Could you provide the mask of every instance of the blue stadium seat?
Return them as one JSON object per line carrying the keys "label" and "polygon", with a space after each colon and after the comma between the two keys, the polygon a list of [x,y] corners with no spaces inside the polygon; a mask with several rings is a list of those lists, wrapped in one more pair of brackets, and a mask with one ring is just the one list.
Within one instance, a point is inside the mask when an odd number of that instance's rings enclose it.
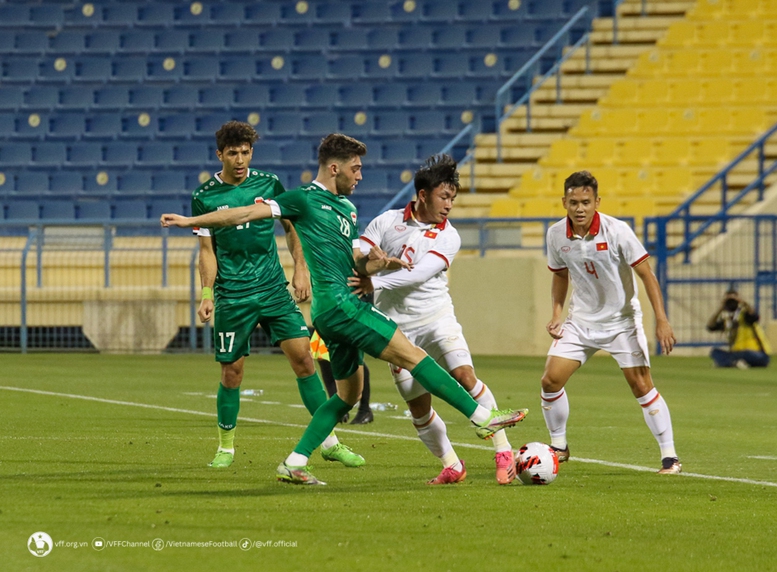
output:
{"label": "blue stadium seat", "polygon": [[30,144],[25,142],[0,143],[0,167],[26,166],[32,161],[32,148]]}
{"label": "blue stadium seat", "polygon": [[76,171],[55,171],[50,174],[50,193],[60,195],[76,195],[82,192],[83,188],[83,177],[81,173]]}
{"label": "blue stadium seat", "polygon": [[412,85],[407,90],[407,104],[413,106],[433,106],[438,105],[441,101],[441,90],[439,85],[432,83],[424,83],[426,82]]}
{"label": "blue stadium seat", "polygon": [[260,38],[260,31],[253,28],[239,28],[239,29],[227,31],[224,38],[224,45],[223,49],[226,51],[247,52],[254,52],[260,49],[261,45]]}
{"label": "blue stadium seat", "polygon": [[415,163],[417,160],[417,153],[416,146],[412,141],[402,139],[398,140],[387,140],[382,145],[381,158],[382,162],[392,164],[402,164]]}
{"label": "blue stadium seat", "polygon": [[15,39],[13,51],[18,54],[35,54],[42,55],[48,49],[49,41],[48,37],[44,31],[20,31],[15,34]]}
{"label": "blue stadium seat", "polygon": [[398,111],[386,111],[384,112],[378,112],[373,115],[372,132],[375,135],[400,135],[404,134],[408,126],[408,117],[404,112]]}
{"label": "blue stadium seat", "polygon": [[214,57],[201,57],[188,59],[183,62],[183,74],[182,79],[189,81],[212,81],[219,73],[219,67],[220,63],[218,58]]}
{"label": "blue stadium seat", "polygon": [[154,137],[158,134],[158,128],[161,122],[155,114],[151,114],[150,121],[146,124],[141,124],[140,119],[141,114],[134,114],[122,116],[120,120],[121,130],[119,134],[121,138],[128,139],[146,139]]}
{"label": "blue stadium seat", "polygon": [[431,156],[438,153],[447,145],[450,140],[450,137],[438,137],[436,138],[427,136],[418,140],[417,144],[418,152],[418,158],[422,161]]}
{"label": "blue stadium seat", "polygon": [[148,215],[148,205],[144,199],[120,199],[115,201],[113,208],[113,216],[112,218],[121,220],[134,219],[147,219]]}
{"label": "blue stadium seat", "polygon": [[174,145],[173,150],[173,164],[177,165],[198,166],[217,159],[211,155],[208,144],[203,142],[186,142]]}
{"label": "blue stadium seat", "polygon": [[364,197],[364,194],[372,192],[384,192],[388,186],[388,174],[389,170],[366,165],[363,169],[363,180],[359,182],[356,193],[352,197],[357,201]]}
{"label": "blue stadium seat", "polygon": [[305,116],[303,120],[303,131],[309,134],[319,136],[323,136],[342,131],[339,125],[338,114],[334,112],[322,111]]}
{"label": "blue stadium seat", "polygon": [[[292,46],[295,51],[311,51],[317,53],[327,50],[330,46],[332,33],[328,27],[321,27],[319,28],[305,28],[294,33]],[[352,31],[348,30],[349,34]]]}
{"label": "blue stadium seat", "polygon": [[185,30],[174,30],[168,29],[154,34],[154,52],[164,52],[166,56],[173,52],[175,55],[187,53],[190,49],[190,33]]}
{"label": "blue stadium seat", "polygon": [[504,25],[491,23],[491,24],[468,25],[466,33],[465,41],[466,47],[493,49],[498,43]]}
{"label": "blue stadium seat", "polygon": [[164,98],[164,90],[161,86],[142,85],[129,88],[128,94],[128,106],[132,108],[136,108],[148,110],[153,110],[162,106]]}
{"label": "blue stadium seat", "polygon": [[105,221],[111,218],[111,208],[109,202],[105,200],[93,199],[81,199],[75,203],[76,215],[79,220],[86,220]]}
{"label": "blue stadium seat", "polygon": [[503,71],[505,66],[505,58],[503,54],[497,53],[497,62],[492,66],[488,66],[485,62],[485,57],[483,54],[473,55],[466,57],[459,57],[454,60],[441,55],[439,66],[443,73],[437,75],[440,77],[462,77],[456,74],[466,74],[467,77],[486,78],[499,78]]}
{"label": "blue stadium seat", "polygon": [[493,2],[489,1],[479,1],[477,2],[463,2],[459,4],[458,17],[460,20],[468,22],[488,22],[493,16],[494,9]]}
{"label": "blue stadium seat", "polygon": [[38,70],[36,82],[67,83],[73,79],[75,71],[75,60],[72,58],[69,59],[65,58],[66,66],[63,68],[59,65],[60,59],[52,57],[44,57],[38,61]]}
{"label": "blue stadium seat", "polygon": [[302,118],[299,113],[293,112],[279,112],[273,114],[265,113],[261,125],[264,132],[276,136],[297,136],[302,130]]}
{"label": "blue stadium seat", "polygon": [[63,7],[56,5],[47,3],[43,5],[34,6],[30,8],[30,24],[36,27],[47,28],[60,28],[64,21],[64,16]]}
{"label": "blue stadium seat", "polygon": [[10,31],[6,33],[0,33],[0,53],[11,53],[14,51],[15,41],[15,35]]}
{"label": "blue stadium seat", "polygon": [[453,22],[459,18],[459,3],[446,0],[437,0],[435,1],[428,1],[423,4],[421,14],[422,21],[437,22]]}
{"label": "blue stadium seat", "polygon": [[391,11],[388,2],[366,2],[359,4],[353,4],[352,18],[355,23],[370,24],[383,24],[391,21]]}
{"label": "blue stadium seat", "polygon": [[93,167],[99,164],[103,161],[103,149],[102,144],[95,142],[78,142],[67,145],[66,154],[66,163],[73,166],[80,166],[84,167],[89,166]]}
{"label": "blue stadium seat", "polygon": [[151,172],[136,170],[132,170],[118,175],[118,188],[120,192],[129,194],[148,193],[152,190],[152,185]]}
{"label": "blue stadium seat", "polygon": [[40,217],[40,204],[36,201],[16,199],[8,202],[6,209],[6,220],[18,221],[23,220],[38,220]]}
{"label": "blue stadium seat", "polygon": [[[410,53],[400,57],[398,62],[397,75],[402,78],[423,78],[428,76],[433,73],[435,66],[435,61],[443,56],[434,57],[428,53]],[[449,56],[453,58],[461,59],[461,56],[453,54]]]}
{"label": "blue stadium seat", "polygon": [[50,220],[69,221],[75,219],[75,206],[73,200],[64,200],[50,199],[43,200],[41,204],[41,218],[45,220]]}
{"label": "blue stadium seat", "polygon": [[138,15],[138,5],[133,3],[112,3],[103,7],[101,16],[103,24],[109,26],[131,26],[137,21]]}
{"label": "blue stadium seat", "polygon": [[246,5],[245,10],[245,14],[243,24],[258,25],[274,25],[281,19],[281,8],[280,3],[275,3],[263,2],[261,3],[251,3]]}
{"label": "blue stadium seat", "polygon": [[0,6],[0,27],[5,28],[22,28],[28,26],[30,23],[30,8],[27,6],[16,4],[5,4]]}
{"label": "blue stadium seat", "polygon": [[301,84],[279,84],[270,87],[268,105],[272,107],[276,107],[295,108],[303,105],[305,101],[305,85]]}
{"label": "blue stadium seat", "polygon": [[460,50],[466,43],[468,31],[468,27],[461,24],[453,24],[442,27],[438,27],[432,30],[431,41],[431,46],[435,49]]}
{"label": "blue stadium seat", "polygon": [[297,165],[301,168],[308,166],[317,162],[317,147],[311,140],[301,140],[289,143],[281,147],[281,159],[284,164],[291,165]]}
{"label": "blue stadium seat", "polygon": [[421,2],[418,2],[414,9],[410,11],[406,11],[407,3],[400,1],[398,2],[391,2],[389,7],[390,13],[390,20],[398,22],[405,22],[410,23],[419,21],[421,17]]}
{"label": "blue stadium seat", "polygon": [[408,94],[406,85],[403,83],[387,83],[376,85],[372,90],[372,105],[383,108],[398,108],[404,105],[407,99]]}
{"label": "blue stadium seat", "polygon": [[[494,19],[499,21],[512,20],[525,20],[528,13],[528,6],[531,2],[518,2],[518,9],[513,9],[509,2],[497,2],[493,4],[494,11],[493,16]],[[544,2],[551,1],[553,0],[542,0]]]}
{"label": "blue stadium seat", "polygon": [[327,74],[331,78],[344,80],[361,78],[365,72],[365,67],[364,58],[359,55],[340,55],[329,60],[325,69]]}
{"label": "blue stadium seat", "polygon": [[436,77],[445,78],[457,79],[465,76],[468,70],[468,62],[466,57],[461,54],[451,54],[439,54],[434,58],[432,76]]}
{"label": "blue stadium seat", "polygon": [[93,104],[94,108],[104,110],[117,110],[127,108],[130,104],[130,94],[128,88],[124,86],[109,85],[98,88],[94,92],[94,99]]}
{"label": "blue stadium seat", "polygon": [[15,113],[5,112],[0,112],[0,133],[5,134],[2,136],[10,138],[15,131],[15,120],[17,116]]}
{"label": "blue stadium seat", "polygon": [[34,82],[38,76],[38,59],[26,57],[15,57],[13,58],[3,58],[0,62],[0,79],[4,83],[24,83],[28,84]]}
{"label": "blue stadium seat", "polygon": [[163,99],[162,106],[166,108],[194,110],[199,104],[199,93],[197,89],[186,85],[178,84],[171,87],[163,91]]}
{"label": "blue stadium seat", "polygon": [[174,5],[165,3],[147,3],[141,5],[138,11],[138,17],[137,24],[143,26],[152,26],[157,27],[164,26],[168,26],[174,21]]}
{"label": "blue stadium seat", "polygon": [[138,146],[135,142],[117,141],[113,141],[105,144],[102,150],[102,161],[106,166],[121,167],[131,167],[138,160]]}
{"label": "blue stadium seat", "polygon": [[186,213],[189,211],[190,201],[186,201],[182,199],[152,198],[150,202],[149,211],[149,217],[152,219],[159,219],[163,213]]}
{"label": "blue stadium seat", "polygon": [[58,107],[61,109],[86,111],[94,104],[94,93],[91,88],[82,86],[64,86],[59,91]]}
{"label": "blue stadium seat", "polygon": [[234,94],[234,107],[241,108],[248,108],[253,109],[260,108],[268,103],[269,99],[269,87],[265,84],[249,84],[236,87]]}
{"label": "blue stadium seat", "polygon": [[220,112],[199,116],[194,119],[194,132],[198,135],[206,138],[206,140],[210,142],[214,140],[215,134],[224,124],[236,118],[229,112]]}
{"label": "blue stadium seat", "polygon": [[397,48],[399,41],[399,28],[395,26],[381,26],[370,29],[367,33],[368,48],[372,50],[383,50],[390,51]]}
{"label": "blue stadium seat", "polygon": [[225,25],[237,25],[243,23],[245,16],[245,11],[242,4],[234,3],[216,3],[209,6],[209,12],[210,20],[220,26]]}
{"label": "blue stadium seat", "polygon": [[[283,66],[278,69],[273,65],[273,58],[269,57],[261,57],[254,60],[254,73],[260,81],[283,81],[288,78],[290,71],[289,61],[285,61]],[[250,65],[246,66],[244,60],[243,71],[243,79],[250,79],[251,70]]]}
{"label": "blue stadium seat", "polygon": [[260,48],[264,50],[270,50],[274,52],[288,52],[294,43],[294,30],[287,28],[273,28],[263,31],[260,35]]}
{"label": "blue stadium seat", "polygon": [[424,26],[422,27],[408,27],[401,29],[398,35],[398,48],[405,50],[425,50],[432,47],[432,28]]}
{"label": "blue stadium seat", "polygon": [[327,73],[327,68],[328,62],[326,57],[321,55],[307,54],[306,55],[298,56],[291,58],[289,74],[292,79],[299,80],[320,80],[324,78]]}
{"label": "blue stadium seat", "polygon": [[170,68],[165,65],[169,58],[157,57],[148,58],[146,72],[146,81],[151,81],[172,82],[177,81],[182,77],[184,65],[183,58],[179,57],[174,58],[174,67]]}
{"label": "blue stadium seat", "polygon": [[339,95],[338,92],[338,86],[335,84],[315,84],[308,86],[305,90],[305,98],[304,105],[308,107],[325,108],[332,108],[337,104]]}
{"label": "blue stadium seat", "polygon": [[121,40],[121,36],[114,31],[102,30],[97,30],[87,33],[85,37],[86,51],[91,54],[113,54],[120,49]]}
{"label": "blue stadium seat", "polygon": [[544,44],[549,38],[544,37],[543,30],[545,29],[530,22],[519,22],[509,26],[505,27],[500,31],[499,40],[500,45],[508,47],[519,47],[540,46]]}
{"label": "blue stadium seat", "polygon": [[35,143],[32,147],[32,160],[36,166],[47,166],[56,167],[62,165],[66,159],[66,147],[64,143],[54,142],[41,142]]}
{"label": "blue stadium seat", "polygon": [[270,166],[282,164],[280,144],[276,141],[263,141],[261,140],[254,144],[253,159],[254,164],[260,168],[268,165]]}
{"label": "blue stadium seat", "polygon": [[[15,137],[19,139],[42,139],[47,135],[49,122],[49,115],[43,113],[27,114],[25,113],[20,115],[15,119],[14,124]],[[33,115],[39,117],[39,122],[32,122]]]}
{"label": "blue stadium seat", "polygon": [[62,113],[50,117],[48,124],[48,137],[52,139],[66,139],[70,141],[78,139],[84,133],[85,127],[85,115],[82,113]]}
{"label": "blue stadium seat", "polygon": [[356,52],[366,50],[370,48],[369,30],[357,28],[336,29],[331,34],[329,45],[330,49],[334,51],[349,51]]}
{"label": "blue stadium seat", "polygon": [[338,105],[349,107],[357,107],[364,108],[372,103],[372,92],[373,88],[369,84],[360,82],[356,83],[350,83],[344,84],[338,88]]}
{"label": "blue stadium seat", "polygon": [[119,34],[119,44],[118,51],[124,53],[137,53],[144,54],[154,52],[156,45],[156,36],[155,31],[131,28],[124,31]]}
{"label": "blue stadium seat", "polygon": [[199,102],[199,108],[227,109],[232,106],[234,99],[234,86],[222,83],[219,83],[212,86],[205,87],[198,90]]}
{"label": "blue stadium seat", "polygon": [[31,196],[43,194],[47,193],[49,189],[49,178],[47,173],[36,171],[22,171],[17,175],[15,188],[17,193],[22,195]]}
{"label": "blue stadium seat", "polygon": [[308,9],[303,12],[298,12],[296,3],[287,3],[285,2],[281,4],[281,15],[280,22],[286,25],[296,24],[297,25],[308,25],[314,20],[315,11],[311,9]]}
{"label": "blue stadium seat", "polygon": [[452,130],[444,112],[431,110],[414,113],[409,116],[409,126],[408,133],[412,135],[433,135]]}
{"label": "blue stadium seat", "polygon": [[176,138],[181,139],[190,137],[194,134],[196,126],[196,121],[194,116],[189,113],[180,113],[176,114],[167,114],[159,118],[159,131],[158,136],[165,138]]}
{"label": "blue stadium seat", "polygon": [[187,52],[199,52],[218,53],[225,47],[225,35],[217,29],[210,27],[197,30],[192,30],[189,36],[189,44]]}
{"label": "blue stadium seat", "polygon": [[145,58],[132,57],[134,58],[127,58],[115,59],[111,61],[111,79],[118,81],[131,82],[142,82],[146,77],[147,66]]}
{"label": "blue stadium seat", "polygon": [[[84,189],[87,194],[92,195],[109,195],[117,192],[118,176],[116,172],[108,170],[99,170],[99,171],[84,172]],[[107,179],[104,179],[99,176],[103,173],[107,174]]]}
{"label": "blue stadium seat", "polygon": [[22,90],[18,88],[8,87],[0,87],[0,110],[5,111],[15,111],[24,105],[24,94]]}
{"label": "blue stadium seat", "polygon": [[[173,170],[155,170],[152,175],[152,190],[155,191],[155,195],[166,194],[179,194],[183,192],[195,190],[187,187],[185,172]],[[185,201],[188,205],[189,200]],[[179,213],[184,211],[175,211]]]}
{"label": "blue stadium seat", "polygon": [[366,113],[365,121],[357,123],[357,116],[361,118],[360,114],[361,111],[355,113],[346,111],[338,114],[338,125],[340,126],[340,130],[353,136],[360,138],[369,135],[372,131],[373,118],[372,117],[371,112]]}
{"label": "blue stadium seat", "polygon": [[442,87],[441,93],[442,97],[442,102],[444,105],[459,106],[469,106],[478,99],[477,94],[478,88],[476,83],[470,82],[446,82]]}
{"label": "blue stadium seat", "polygon": [[564,5],[568,3],[563,0],[544,0],[540,1],[535,0],[527,2],[526,10],[523,16],[526,19],[557,19],[563,15],[564,15]]}
{"label": "blue stadium seat", "polygon": [[345,24],[349,23],[352,15],[352,9],[350,4],[346,3],[327,2],[323,2],[315,5],[314,16],[316,21],[323,24]]}
{"label": "blue stadium seat", "polygon": [[205,6],[201,12],[197,13],[192,13],[192,4],[182,3],[179,5],[175,5],[173,17],[175,25],[195,25],[208,26],[212,24],[210,21],[210,12]]}
{"label": "blue stadium seat", "polygon": [[172,165],[174,158],[173,147],[171,143],[155,141],[141,143],[138,147],[138,157],[137,164],[145,167],[154,166],[166,167]]}

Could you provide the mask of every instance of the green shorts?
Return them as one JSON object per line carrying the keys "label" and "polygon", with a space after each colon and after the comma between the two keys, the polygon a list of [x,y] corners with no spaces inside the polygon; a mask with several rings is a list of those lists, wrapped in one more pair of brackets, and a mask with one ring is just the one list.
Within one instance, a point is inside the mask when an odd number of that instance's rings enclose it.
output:
{"label": "green shorts", "polygon": [[221,363],[231,363],[250,354],[250,338],[258,324],[268,334],[273,345],[285,340],[304,337],[309,337],[309,331],[303,316],[285,286],[274,291],[240,298],[217,297],[215,305],[214,332],[214,345],[216,360]]}
{"label": "green shorts", "polygon": [[314,324],[329,350],[331,367],[335,379],[344,379],[352,375],[363,362],[363,352],[377,358],[388,345],[397,328],[397,324],[383,314],[371,304],[360,300],[354,294],[343,298],[336,308],[323,313],[315,318]]}

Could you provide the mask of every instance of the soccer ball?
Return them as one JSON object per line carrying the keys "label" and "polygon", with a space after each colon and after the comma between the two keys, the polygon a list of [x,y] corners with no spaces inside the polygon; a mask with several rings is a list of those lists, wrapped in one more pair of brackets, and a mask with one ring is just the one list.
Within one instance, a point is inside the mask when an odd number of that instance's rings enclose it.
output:
{"label": "soccer ball", "polygon": [[518,458],[516,462],[516,470],[521,481],[527,485],[546,485],[551,483],[556,479],[558,472],[558,457],[551,447],[543,443],[537,442],[532,442],[524,445],[520,448]]}

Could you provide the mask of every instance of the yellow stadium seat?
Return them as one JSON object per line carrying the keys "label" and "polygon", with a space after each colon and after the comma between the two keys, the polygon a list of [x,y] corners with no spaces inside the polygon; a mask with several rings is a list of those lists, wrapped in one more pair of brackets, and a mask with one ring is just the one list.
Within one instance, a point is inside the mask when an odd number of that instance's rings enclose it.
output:
{"label": "yellow stadium seat", "polygon": [[501,217],[505,218],[516,217],[521,217],[521,208],[522,204],[520,200],[510,197],[497,199],[492,202],[490,213],[490,217]]}
{"label": "yellow stadium seat", "polygon": [[561,196],[553,198],[547,197],[537,197],[523,200],[521,207],[521,216],[526,217],[560,217],[564,216],[565,212],[562,201]]}
{"label": "yellow stadium seat", "polygon": [[734,60],[730,49],[711,49],[709,50],[703,50],[700,54],[700,61],[698,71],[702,76],[724,76],[733,72],[738,73],[740,71],[732,69]]}
{"label": "yellow stadium seat", "polygon": [[549,194],[555,187],[555,171],[551,169],[536,168],[521,175],[521,181],[518,190],[518,197],[522,198],[538,196]]}
{"label": "yellow stadium seat", "polygon": [[603,111],[602,115],[604,127],[600,134],[612,134],[631,133],[637,129],[637,112],[632,109],[611,109]]}
{"label": "yellow stadium seat", "polygon": [[696,79],[678,79],[669,82],[669,101],[671,105],[692,105],[696,103],[700,100],[701,85],[701,81]]}
{"label": "yellow stadium seat", "polygon": [[769,10],[769,6],[772,0],[726,0],[726,10],[729,15],[735,15],[739,17],[752,17],[760,15]]}
{"label": "yellow stadium seat", "polygon": [[776,84],[774,81],[763,77],[755,78],[743,78],[735,81],[733,87],[733,98],[737,103],[744,104],[760,104],[769,101],[773,101],[774,89],[770,87]]}
{"label": "yellow stadium seat", "polygon": [[655,179],[652,171],[648,169],[641,169],[637,168],[625,170],[621,179],[621,188],[617,196],[630,197],[648,196],[652,194],[655,188]]}
{"label": "yellow stadium seat", "polygon": [[699,116],[695,107],[686,107],[673,109],[669,113],[670,117],[668,130],[670,134],[680,135],[686,133],[694,133],[698,128]]}
{"label": "yellow stadium seat", "polygon": [[766,72],[769,66],[768,55],[768,50],[759,48],[755,49],[745,49],[735,50],[733,54],[733,73],[737,76],[755,76],[760,75]]}
{"label": "yellow stadium seat", "polygon": [[774,5],[773,9],[774,11],[769,15],[773,20],[765,22],[764,27],[763,42],[766,47],[777,47],[777,5]]}
{"label": "yellow stadium seat", "polygon": [[620,192],[621,188],[620,178],[621,174],[620,170],[610,167],[599,167],[601,168],[591,169],[591,172],[597,180],[599,192],[602,192],[606,194],[616,194]]}
{"label": "yellow stadium seat", "polygon": [[551,146],[547,155],[540,159],[539,163],[544,166],[565,167],[572,167],[579,163],[581,158],[581,142],[577,139],[566,138],[554,141]]}
{"label": "yellow stadium seat", "polygon": [[723,46],[728,43],[730,35],[730,26],[728,20],[712,20],[699,23],[696,39],[696,45],[703,47],[718,47]]}
{"label": "yellow stadium seat", "polygon": [[724,13],[725,8],[723,0],[699,0],[690,12],[690,16],[695,19],[701,19],[714,18],[718,17]]}
{"label": "yellow stadium seat", "polygon": [[659,169],[655,172],[657,183],[654,189],[655,194],[663,196],[684,196],[694,190],[693,179],[690,169],[678,167],[674,168]]}
{"label": "yellow stadium seat", "polygon": [[617,106],[628,105],[634,102],[637,97],[638,84],[632,80],[626,79],[622,79],[614,82],[611,86],[609,91],[601,101],[602,105],[609,106]]}
{"label": "yellow stadium seat", "polygon": [[700,100],[703,105],[719,105],[731,102],[736,100],[734,96],[734,81],[728,78],[714,78],[700,81]]}
{"label": "yellow stadium seat", "polygon": [[659,41],[659,45],[671,48],[681,48],[691,46],[696,43],[697,23],[692,21],[685,20],[681,20],[671,24],[663,38]]}
{"label": "yellow stadium seat", "polygon": [[763,108],[751,107],[733,109],[732,114],[731,130],[736,133],[759,134],[766,130],[769,124],[766,112]]}
{"label": "yellow stadium seat", "polygon": [[700,55],[698,50],[684,50],[682,51],[674,51],[669,53],[666,64],[665,73],[670,76],[678,76],[685,77],[691,74],[698,73],[700,62]]}
{"label": "yellow stadium seat", "polygon": [[569,134],[585,137],[600,134],[604,129],[603,115],[601,109],[585,110],[576,125],[570,129]]}
{"label": "yellow stadium seat", "polygon": [[638,234],[641,230],[643,218],[655,216],[659,213],[655,199],[648,197],[628,197],[621,199],[617,199],[616,207],[616,216],[623,217],[633,217],[635,220],[635,230]]}
{"label": "yellow stadium seat", "polygon": [[662,105],[667,102],[669,95],[669,81],[661,79],[645,80],[638,83],[638,87],[637,96],[635,102],[639,106],[644,107],[658,105]]}
{"label": "yellow stadium seat", "polygon": [[653,135],[663,133],[667,131],[669,123],[669,110],[661,108],[643,109],[638,112],[637,125],[638,132],[642,135]]}
{"label": "yellow stadium seat", "polygon": [[636,63],[626,74],[641,77],[646,77],[662,75],[668,67],[669,55],[670,51],[666,53],[659,50],[650,50],[639,55]]}
{"label": "yellow stadium seat", "polygon": [[686,137],[678,138],[664,139],[658,142],[654,149],[653,163],[658,166],[672,166],[683,165],[687,163],[690,153],[690,142]]}
{"label": "yellow stadium seat", "polygon": [[622,145],[618,148],[618,165],[647,165],[652,162],[653,152],[653,141],[648,138],[632,138],[624,141]]}
{"label": "yellow stadium seat", "polygon": [[755,45],[759,45],[764,43],[766,27],[763,20],[755,19],[751,20],[744,20],[732,22],[731,29],[731,33],[728,40],[729,45],[736,47],[751,47]]}
{"label": "yellow stadium seat", "polygon": [[612,138],[596,138],[594,139],[589,139],[585,148],[584,157],[585,164],[590,168],[611,165],[615,157],[616,145],[616,140]]}
{"label": "yellow stadium seat", "polygon": [[689,164],[702,166],[701,165],[714,167],[731,161],[731,153],[728,139],[720,137],[714,137],[697,140],[691,146],[691,153],[689,159]]}
{"label": "yellow stadium seat", "polygon": [[771,78],[772,77],[777,77],[777,47],[773,47],[765,51],[763,67],[764,72],[769,74]]}
{"label": "yellow stadium seat", "polygon": [[731,112],[729,109],[720,107],[701,109],[698,114],[698,131],[703,134],[709,134],[728,133],[731,129]]}

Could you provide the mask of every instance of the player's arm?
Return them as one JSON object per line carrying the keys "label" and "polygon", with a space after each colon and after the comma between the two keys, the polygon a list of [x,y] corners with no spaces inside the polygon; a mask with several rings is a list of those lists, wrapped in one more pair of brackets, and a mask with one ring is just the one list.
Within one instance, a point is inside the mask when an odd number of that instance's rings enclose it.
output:
{"label": "player's arm", "polygon": [[[375,277],[365,277],[358,274],[348,278],[348,285],[354,289],[354,293],[358,295],[371,293],[375,290],[391,290],[399,288],[419,286],[447,268],[446,260],[440,256],[427,254],[414,266],[411,272],[397,272]],[[370,245],[362,240],[362,255]]]}
{"label": "player's arm", "polygon": [[187,217],[175,214],[163,214],[160,218],[160,222],[163,227],[199,227],[210,228],[241,225],[251,221],[276,217],[280,217],[280,210],[275,203],[269,201],[265,203],[259,203],[248,206],[219,210],[193,217]]}
{"label": "player's arm", "polygon": [[650,266],[648,259],[646,257],[642,262],[638,263],[633,269],[642,281],[656,318],[656,335],[663,353],[667,355],[671,352],[676,342],[671,325],[668,320],[665,310],[664,301],[658,281]]}
{"label": "player's arm", "polygon": [[569,284],[569,270],[565,268],[553,272],[551,291],[552,317],[550,321],[545,327],[551,337],[555,339],[562,339],[561,328],[563,323],[562,314],[567,295]]}
{"label": "player's arm", "polygon": [[285,219],[281,219],[281,224],[284,228],[287,246],[294,261],[294,270],[292,280],[292,285],[297,302],[303,302],[309,299],[311,294],[310,277],[308,269],[305,260],[300,240],[292,223]]}
{"label": "player's arm", "polygon": [[208,322],[213,314],[214,308],[213,293],[212,289],[214,284],[218,269],[216,256],[213,247],[212,236],[199,236],[199,243],[200,247],[198,263],[202,289],[201,294],[201,303],[198,310],[198,315],[203,323]]}
{"label": "player's arm", "polygon": [[357,273],[363,276],[370,276],[384,270],[412,269],[412,264],[394,257],[390,257],[381,249],[377,246],[373,246],[368,254],[363,254],[360,248],[356,247],[352,250]]}

